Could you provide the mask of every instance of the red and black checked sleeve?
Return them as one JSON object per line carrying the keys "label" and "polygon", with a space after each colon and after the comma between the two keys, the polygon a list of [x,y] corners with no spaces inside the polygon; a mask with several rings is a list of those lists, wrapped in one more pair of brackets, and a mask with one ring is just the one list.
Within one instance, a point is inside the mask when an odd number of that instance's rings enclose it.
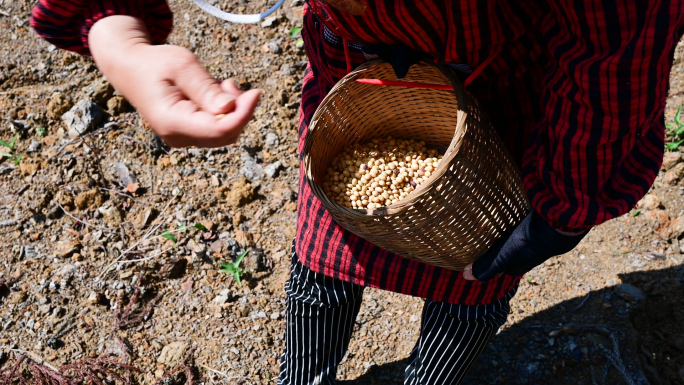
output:
{"label": "red and black checked sleeve", "polygon": [[549,54],[549,63],[545,69],[542,93],[543,120],[533,130],[523,158],[523,174],[526,188],[533,207],[555,228],[566,231],[582,231],[628,212],[649,189],[658,173],[664,150],[664,111],[669,85],[669,75],[675,47],[683,32],[684,2],[679,0],[629,1],[601,2],[590,0],[551,0],[549,13],[544,18],[542,30]]}
{"label": "red and black checked sleeve", "polygon": [[173,27],[173,15],[165,0],[40,0],[33,9],[31,20],[31,24],[37,34],[59,48],[76,52],[82,55],[90,55],[88,43],[88,35],[91,27],[99,20],[105,17],[115,15],[126,15],[138,17],[144,21],[154,44],[160,44],[165,42]]}

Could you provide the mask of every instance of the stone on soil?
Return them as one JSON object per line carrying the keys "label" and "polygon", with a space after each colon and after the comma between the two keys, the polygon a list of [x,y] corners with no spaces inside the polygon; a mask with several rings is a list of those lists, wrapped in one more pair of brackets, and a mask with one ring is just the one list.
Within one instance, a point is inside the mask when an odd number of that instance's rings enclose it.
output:
{"label": "stone on soil", "polygon": [[103,106],[107,105],[108,100],[113,96],[115,90],[107,80],[103,78],[99,78],[90,86],[88,91],[92,90],[92,94],[89,95],[98,105]]}
{"label": "stone on soil", "polygon": [[276,161],[276,162],[270,164],[264,168],[264,172],[268,177],[273,178],[277,177],[279,171],[281,167],[281,163],[280,161]]}
{"label": "stone on soil", "polygon": [[682,154],[679,152],[665,152],[662,165],[662,169],[666,171],[669,170],[677,164],[681,162],[682,160]]}
{"label": "stone on soil", "polygon": [[639,207],[643,209],[650,210],[659,208],[661,205],[661,201],[659,197],[657,195],[653,194],[646,194],[638,203],[638,207]]}
{"label": "stone on soil", "polygon": [[107,101],[107,108],[108,112],[112,115],[118,115],[126,111],[128,104],[124,97],[120,96],[115,96]]}
{"label": "stone on soil", "polygon": [[167,345],[163,347],[161,352],[157,360],[158,363],[166,365],[168,367],[173,367],[177,365],[183,359],[186,352],[188,348],[188,343],[181,341],[177,341]]}
{"label": "stone on soil", "polygon": [[79,241],[74,240],[66,240],[55,243],[54,249],[54,253],[56,257],[61,258],[66,258],[70,257],[74,253],[79,251],[81,246]]}
{"label": "stone on soil", "polygon": [[257,181],[261,179],[264,175],[264,171],[263,167],[259,164],[247,153],[243,153],[241,156],[241,160],[244,162],[240,170],[240,174],[245,177],[251,181]]}
{"label": "stone on soil", "polygon": [[642,300],[646,299],[646,295],[644,294],[642,290],[633,285],[628,283],[624,283],[615,287],[615,293],[619,296],[626,300],[631,301],[638,300]]}
{"label": "stone on soil", "polygon": [[663,178],[664,181],[669,184],[674,184],[678,182],[684,175],[684,163],[679,163],[666,172]]}
{"label": "stone on soil", "polygon": [[110,206],[106,207],[101,207],[97,209],[103,216],[106,223],[112,226],[118,226],[123,221],[123,217],[120,209],[116,206]]}
{"label": "stone on soil", "polygon": [[47,114],[51,119],[57,120],[61,118],[63,114],[67,112],[73,105],[73,103],[69,97],[61,93],[57,92],[51,95],[51,97],[47,107]]}
{"label": "stone on soil", "polygon": [[99,124],[103,117],[103,113],[100,107],[96,104],[89,100],[83,100],[80,101],[61,117],[67,126],[69,136],[73,139],[77,138],[91,130],[98,124]]}

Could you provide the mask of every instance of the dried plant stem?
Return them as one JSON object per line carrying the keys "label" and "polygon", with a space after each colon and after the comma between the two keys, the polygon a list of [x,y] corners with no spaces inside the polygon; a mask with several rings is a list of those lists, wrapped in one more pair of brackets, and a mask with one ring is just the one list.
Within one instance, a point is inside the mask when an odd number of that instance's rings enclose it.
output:
{"label": "dried plant stem", "polygon": [[8,346],[1,345],[0,349],[14,352],[23,354],[27,356],[31,359],[55,371],[59,371],[60,370],[51,365],[44,359],[40,356],[35,353],[29,351],[18,349],[11,348]]}
{"label": "dried plant stem", "polygon": [[58,205],[62,210],[65,214],[74,220],[87,226],[98,229],[111,232],[112,231],[114,231],[114,229],[107,228],[94,225],[86,221],[77,218],[70,213],[58,202],[57,203]]}
{"label": "dried plant stem", "polygon": [[[163,223],[163,221],[159,221],[159,223],[144,234],[142,238],[132,246],[127,249],[118,256],[113,262],[108,265],[98,277],[98,281],[119,261],[126,255],[140,244],[149,238]],[[181,193],[179,192],[172,197],[169,201],[163,210],[160,214],[151,225],[151,226],[161,218],[175,200],[175,198]]]}

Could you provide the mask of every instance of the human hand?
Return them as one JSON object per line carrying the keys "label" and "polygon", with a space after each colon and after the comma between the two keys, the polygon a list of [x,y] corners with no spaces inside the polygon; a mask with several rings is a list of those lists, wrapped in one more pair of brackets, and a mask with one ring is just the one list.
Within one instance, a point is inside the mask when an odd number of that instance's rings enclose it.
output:
{"label": "human hand", "polygon": [[221,147],[235,142],[251,118],[261,95],[261,90],[240,91],[233,80],[220,82],[211,77],[192,52],[181,47],[169,45],[152,45],[143,20],[129,16],[110,16],[97,21],[90,30],[89,39],[90,50],[97,65],[110,83],[133,105],[150,124],[159,137],[172,147],[194,146],[205,147]]}
{"label": "human hand", "polygon": [[505,234],[486,252],[479,259],[465,267],[463,277],[468,280],[476,280],[485,282],[504,273],[514,276],[522,276],[551,257],[569,252],[581,241],[588,232],[577,234],[563,233],[551,227],[534,210],[525,217],[513,230]]}

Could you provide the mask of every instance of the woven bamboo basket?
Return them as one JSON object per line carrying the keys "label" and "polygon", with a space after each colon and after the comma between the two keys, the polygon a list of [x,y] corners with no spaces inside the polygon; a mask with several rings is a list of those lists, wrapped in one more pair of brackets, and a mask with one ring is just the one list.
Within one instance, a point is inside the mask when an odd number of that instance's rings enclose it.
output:
{"label": "woven bamboo basket", "polygon": [[[439,267],[459,271],[482,255],[503,233],[517,224],[530,210],[519,171],[498,135],[476,101],[463,87],[451,68],[425,61],[413,65],[403,81],[427,83],[453,86],[453,90],[443,90],[372,85],[355,82],[361,78],[397,80],[391,65],[379,59],[364,64],[338,82],[317,109],[310,124],[303,153],[303,169],[311,189],[337,223],[358,236],[401,256]],[[388,136],[397,138],[423,140],[430,147],[445,155],[434,173],[406,198],[390,206],[376,209],[352,209],[339,205],[328,198],[322,190],[323,178],[332,160],[346,146]]]}

